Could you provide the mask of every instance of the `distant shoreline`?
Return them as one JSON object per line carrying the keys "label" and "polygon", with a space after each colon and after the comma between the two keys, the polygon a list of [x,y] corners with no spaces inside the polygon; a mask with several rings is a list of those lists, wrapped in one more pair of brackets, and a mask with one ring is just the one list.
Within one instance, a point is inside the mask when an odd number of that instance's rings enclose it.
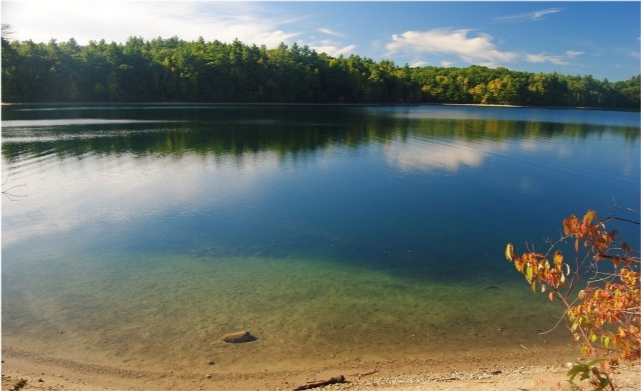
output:
{"label": "distant shoreline", "polygon": [[578,106],[573,107],[569,106],[534,106],[491,104],[465,103],[317,103],[295,102],[194,102],[178,101],[172,102],[168,101],[150,102],[107,102],[94,101],[90,102],[1,102],[1,106],[35,106],[39,105],[54,106],[105,106],[110,105],[115,106],[130,105],[141,106],[152,105],[167,106],[176,105],[193,106],[200,105],[223,106],[333,106],[450,106],[473,107],[504,108],[548,109],[571,110],[617,111],[638,113],[641,112],[641,107],[637,110],[626,108],[592,107]]}

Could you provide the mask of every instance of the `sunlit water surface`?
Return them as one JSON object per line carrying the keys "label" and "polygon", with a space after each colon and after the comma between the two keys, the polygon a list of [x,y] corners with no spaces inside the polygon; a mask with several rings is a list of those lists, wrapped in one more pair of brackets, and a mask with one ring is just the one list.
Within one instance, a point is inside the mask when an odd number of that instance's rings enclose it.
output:
{"label": "sunlit water surface", "polygon": [[[129,106],[15,106],[2,109],[2,344],[91,363],[151,369],[194,370],[213,358],[217,370],[254,370],[322,364],[331,360],[418,357],[478,350],[565,343],[569,338],[564,329],[540,337],[557,322],[560,309],[540,295],[533,295],[524,280],[502,256],[506,242],[546,249],[545,238],[559,238],[562,218],[594,208],[607,216],[621,205],[639,209],[639,113],[599,111],[445,106],[333,106],[133,105]],[[242,345],[228,345],[219,340],[224,333],[247,329],[259,339]],[[620,228],[634,248],[638,248],[638,231]]]}

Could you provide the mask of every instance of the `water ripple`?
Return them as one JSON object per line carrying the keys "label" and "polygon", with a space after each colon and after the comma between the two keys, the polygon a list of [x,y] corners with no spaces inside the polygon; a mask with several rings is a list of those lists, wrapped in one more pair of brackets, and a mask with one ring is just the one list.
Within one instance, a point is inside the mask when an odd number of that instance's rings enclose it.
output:
{"label": "water ripple", "polygon": [[173,121],[161,120],[143,120],[121,119],[111,119],[89,118],[75,118],[73,119],[48,119],[26,120],[6,120],[1,122],[3,128],[26,127],[47,127],[58,126],[81,125],[96,125],[119,124],[151,123],[162,123],[171,122]]}

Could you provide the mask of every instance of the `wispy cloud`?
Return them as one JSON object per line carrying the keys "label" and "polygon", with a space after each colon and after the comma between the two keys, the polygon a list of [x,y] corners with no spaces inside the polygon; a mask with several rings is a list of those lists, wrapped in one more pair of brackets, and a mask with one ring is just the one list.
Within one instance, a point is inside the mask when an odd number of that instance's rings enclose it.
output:
{"label": "wispy cloud", "polygon": [[557,65],[570,65],[572,60],[581,55],[585,54],[585,52],[574,51],[572,50],[568,50],[562,55],[554,55],[546,53],[532,54],[526,55],[526,60],[531,63],[549,63]]}
{"label": "wispy cloud", "polygon": [[566,52],[566,56],[570,58],[574,58],[579,56],[585,54],[585,52],[575,51],[569,50],[567,51]]}
{"label": "wispy cloud", "polygon": [[496,22],[516,23],[538,21],[542,20],[545,16],[561,12],[563,9],[555,8],[549,8],[547,9],[539,10],[521,14],[498,17],[492,19]]}
{"label": "wispy cloud", "polygon": [[270,13],[268,9],[259,4],[236,2],[232,3],[220,2],[174,2],[120,1],[116,2],[92,1],[89,12],[87,2],[58,1],[54,2],[3,2],[3,23],[10,23],[16,31],[16,40],[30,39],[47,42],[51,38],[66,40],[72,37],[82,44],[92,40],[104,39],[108,41],[124,42],[131,36],[138,36],[148,39],[178,35],[183,39],[189,40],[196,39],[201,36],[208,40],[231,41],[236,38],[246,43],[264,44],[269,47],[277,46],[281,42],[288,42],[301,34],[297,31],[291,31],[287,26],[292,19]]}
{"label": "wispy cloud", "polygon": [[420,59],[413,59],[409,65],[411,67],[422,67],[427,65],[428,63],[427,61]]}
{"label": "wispy cloud", "polygon": [[345,44],[334,39],[333,38],[345,38],[347,35],[332,29],[325,27],[316,29],[316,31],[328,36],[334,37],[331,39],[324,39],[316,40],[312,37],[312,41],[305,43],[311,48],[319,52],[325,53],[331,56],[336,57],[353,53],[356,48],[356,44]]}
{"label": "wispy cloud", "polygon": [[316,31],[318,31],[324,34],[337,37],[345,37],[345,34],[343,34],[334,30],[327,28],[320,28]]}
{"label": "wispy cloud", "polygon": [[338,43],[331,40],[320,40],[322,41],[306,43],[309,47],[320,53],[325,53],[333,57],[338,57],[341,55],[345,55],[353,53],[357,45],[342,45]]}
{"label": "wispy cloud", "polygon": [[552,55],[545,53],[541,53],[539,54],[528,54],[526,57],[527,61],[531,63],[551,63],[557,65],[566,65],[569,63],[561,56],[556,55]]}
{"label": "wispy cloud", "polygon": [[[636,58],[641,58],[641,52],[637,50],[630,52],[630,55]],[[641,36],[636,39],[639,41],[640,45],[641,43]]]}
{"label": "wispy cloud", "polygon": [[491,65],[513,61],[517,57],[515,53],[499,51],[492,41],[493,39],[489,34],[478,33],[474,36],[470,36],[471,30],[467,29],[452,30],[448,29],[434,29],[427,31],[408,31],[398,35],[394,34],[391,41],[386,46],[389,55],[403,52],[418,53],[453,54],[469,63]]}

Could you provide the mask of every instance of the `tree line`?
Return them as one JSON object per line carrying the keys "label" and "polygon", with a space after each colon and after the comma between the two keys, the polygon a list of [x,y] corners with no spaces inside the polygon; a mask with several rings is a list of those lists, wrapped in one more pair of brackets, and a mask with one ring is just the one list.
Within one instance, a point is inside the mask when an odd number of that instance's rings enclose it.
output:
{"label": "tree line", "polygon": [[624,81],[613,82],[597,80],[590,75],[573,76],[556,73],[532,73],[473,65],[465,68],[398,65],[389,60],[376,61],[356,55],[333,57],[294,43],[269,49],[264,46],[248,45],[236,40],[230,43],[203,40],[186,41],[176,37],[147,40],[133,36],[124,43],[93,41],[81,46],[72,38],[65,42],[35,43],[31,41],[11,41],[2,37],[2,101],[7,102],[145,102],[158,101],[212,102],[355,103],[445,103],[618,108],[639,110],[641,74]]}

